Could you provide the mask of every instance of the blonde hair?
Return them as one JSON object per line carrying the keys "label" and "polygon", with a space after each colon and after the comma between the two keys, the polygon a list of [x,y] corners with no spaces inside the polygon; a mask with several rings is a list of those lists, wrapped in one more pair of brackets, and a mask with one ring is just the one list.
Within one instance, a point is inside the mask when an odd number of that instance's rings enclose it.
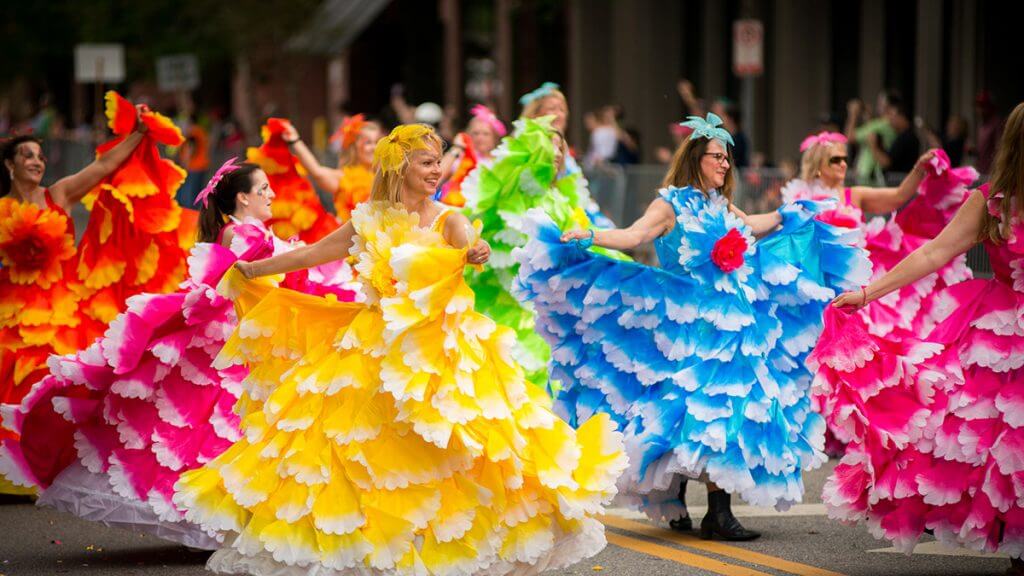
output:
{"label": "blonde hair", "polygon": [[[690,136],[681,143],[673,155],[669,170],[661,184],[665,187],[678,187],[693,186],[706,193],[713,188],[709,183],[705,182],[701,168],[701,161],[711,140],[703,137],[694,138]],[[729,165],[722,188],[718,190],[731,204],[733,191],[735,186],[734,167],[732,152],[727,145],[725,147]]]}
{"label": "blonde hair", "polygon": [[342,149],[339,158],[338,167],[341,168],[357,164],[359,138],[362,137],[363,133],[369,129],[376,129],[383,137],[383,128],[377,121],[367,121],[360,129],[356,141],[349,146]]}
{"label": "blonde hair", "polygon": [[834,148],[839,143],[831,142],[811,145],[801,156],[800,169],[800,179],[807,182],[812,182],[820,177],[820,172],[822,168],[828,161]]}
{"label": "blonde hair", "polygon": [[[397,126],[390,136],[378,140],[376,157],[382,146],[400,146],[404,157],[398,166],[389,168],[383,165],[378,161],[374,169],[375,173],[370,196],[371,201],[397,203],[401,202],[401,193],[402,185],[409,163],[409,155],[416,150],[433,149],[439,152],[443,149],[443,143],[440,137],[432,127],[424,124]],[[417,126],[426,130],[419,138],[421,142],[412,142],[394,138],[402,129]]]}
{"label": "blonde hair", "polygon": [[1016,106],[1007,119],[999,145],[990,179],[990,195],[1000,191],[1004,194],[999,204],[999,216],[993,216],[986,209],[980,240],[988,239],[997,244],[1005,240],[1007,228],[1014,213],[1024,209],[1024,148],[1024,102]]}
{"label": "blonde hair", "polygon": [[550,98],[560,98],[565,105],[567,111],[568,109],[568,102],[566,96],[558,89],[552,89],[542,97],[536,99],[531,101],[524,106],[521,113],[521,117],[531,118],[535,118],[539,116],[539,111],[544,101]]}

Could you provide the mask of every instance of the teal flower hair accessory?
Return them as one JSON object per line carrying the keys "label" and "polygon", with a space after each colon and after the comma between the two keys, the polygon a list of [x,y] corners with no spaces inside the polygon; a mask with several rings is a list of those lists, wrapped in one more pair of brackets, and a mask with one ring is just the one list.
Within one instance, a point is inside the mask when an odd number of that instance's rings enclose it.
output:
{"label": "teal flower hair accessory", "polygon": [[734,141],[730,133],[722,127],[723,123],[722,119],[715,114],[708,112],[706,119],[698,116],[689,116],[686,122],[681,122],[680,125],[693,130],[691,137],[699,137],[718,140],[731,146],[734,146]]}
{"label": "teal flower hair accessory", "polygon": [[545,82],[538,88],[525,94],[519,99],[519,103],[524,106],[534,101],[544,97],[550,94],[555,90],[557,90],[561,87],[556,83],[550,82]]}

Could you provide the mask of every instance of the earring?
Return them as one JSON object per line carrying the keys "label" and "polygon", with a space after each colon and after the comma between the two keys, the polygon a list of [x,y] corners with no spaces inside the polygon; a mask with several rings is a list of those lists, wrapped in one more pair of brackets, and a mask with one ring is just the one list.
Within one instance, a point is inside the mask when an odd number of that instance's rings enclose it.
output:
{"label": "earring", "polygon": [[245,207],[248,207],[249,203],[248,202],[244,202],[241,204]]}

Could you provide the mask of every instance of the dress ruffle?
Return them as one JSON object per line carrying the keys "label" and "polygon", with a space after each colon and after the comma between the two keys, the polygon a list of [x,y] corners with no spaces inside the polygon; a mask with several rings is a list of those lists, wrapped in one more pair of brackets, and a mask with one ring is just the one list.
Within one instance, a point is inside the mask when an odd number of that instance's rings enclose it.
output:
{"label": "dress ruffle", "polygon": [[[217,294],[214,286],[235,261],[260,259],[289,248],[257,221],[235,225],[230,249],[207,243],[195,245],[188,260],[189,274],[180,291],[170,294],[140,294],[129,299],[126,311],[115,318],[103,337],[76,355],[50,358],[50,375],[37,384],[20,406],[7,408],[4,426],[21,435],[20,441],[5,441],[0,458],[0,469],[10,472],[17,483],[42,489],[44,497],[55,487],[60,494],[43,500],[61,503],[61,509],[88,511],[87,519],[98,518],[97,505],[72,503],[76,493],[90,502],[102,499],[109,508],[103,516],[107,524],[181,537],[192,545],[214,542],[195,528],[185,530],[182,513],[172,502],[173,486],[182,472],[210,461],[239,438],[239,419],[233,410],[246,372],[243,367],[212,368],[213,360],[237,323],[231,301]],[[334,298],[351,299],[356,295],[343,281],[352,278],[332,269],[289,275],[283,284],[304,289],[317,284],[320,293],[331,293]],[[255,285],[246,298],[256,300],[270,287]],[[100,499],[96,487],[106,483],[106,494]],[[313,272],[319,273],[324,283],[310,281]],[[70,466],[82,469],[64,474]],[[105,482],[84,477],[90,474]]]}
{"label": "dress ruffle", "polygon": [[[247,312],[216,362],[222,368],[243,363],[252,367],[239,405],[244,437],[210,464],[181,476],[175,500],[195,523],[229,534],[230,547],[215,553],[207,567],[220,572],[242,571],[258,575],[411,574],[489,574],[528,573],[565,566],[596,553],[604,546],[603,530],[593,517],[614,494],[614,480],[625,466],[620,436],[604,418],[575,431],[552,414],[544,391],[527,384],[510,354],[514,333],[472,310],[474,297],[462,278],[466,251],[447,247],[438,232],[418,227],[415,218],[401,209],[367,204],[357,207],[352,220],[358,234],[353,252],[369,304],[338,303],[277,288]],[[228,296],[246,290],[251,283],[230,271],[220,288]]]}
{"label": "dress ruffle", "polygon": [[282,136],[287,120],[271,117],[261,129],[263,143],[258,147],[250,147],[247,151],[247,160],[256,164],[266,173],[275,197],[272,207],[273,218],[267,223],[278,237],[286,239],[296,238],[308,243],[313,243],[339,227],[338,221],[327,212],[315,190],[306,178],[306,172],[297,159],[292,156]]}
{"label": "dress ruffle", "polygon": [[[146,112],[138,119],[148,127],[142,141],[122,164],[82,200],[92,214],[79,246],[76,262],[69,268],[80,303],[82,321],[79,331],[86,344],[101,336],[107,325],[120,313],[131,296],[142,293],[165,293],[174,291],[185,277],[187,250],[194,243],[195,230],[175,200],[175,192],[185,179],[185,171],[170,160],[161,157],[158,145],[180,146],[184,139],[171,120],[155,112]],[[102,155],[118,144],[136,128],[136,110],[132,104],[114,92],[108,92],[106,98],[107,123],[117,137],[97,148],[97,154]]]}
{"label": "dress ruffle", "polygon": [[523,222],[524,215],[530,208],[540,208],[561,227],[588,229],[594,227],[585,210],[590,203],[589,192],[581,185],[582,175],[578,173],[561,177],[557,176],[549,119],[534,120],[522,119],[516,122],[513,134],[503,139],[493,156],[491,163],[479,165],[463,183],[461,189],[466,199],[465,213],[472,219],[479,219],[483,225],[482,238],[490,244],[492,252],[488,268],[469,275],[469,283],[478,297],[478,310],[502,325],[514,329],[517,336],[514,348],[516,361],[526,370],[527,378],[535,384],[544,387],[550,382],[547,367],[550,356],[548,345],[535,333],[533,312],[512,296],[511,289],[518,267],[512,255],[513,249],[525,245],[528,239]]}
{"label": "dress ruffle", "polygon": [[860,317],[835,312],[826,317],[827,328],[810,359],[817,370],[826,416],[850,443],[845,456],[826,483],[823,498],[832,517],[849,522],[864,522],[872,533],[909,552],[925,530],[931,530],[939,541],[987,552],[1002,552],[1014,557],[1024,556],[1024,461],[1020,457],[1024,439],[1024,299],[1024,282],[1020,282],[1024,249],[1019,241],[1024,225],[1015,216],[1011,238],[1000,246],[985,242],[996,278],[963,282],[943,290],[937,297],[952,313],[923,339],[905,337],[895,344],[867,332]]}
{"label": "dress ruffle", "polygon": [[[815,203],[784,207],[784,228],[756,245],[747,227],[729,211],[725,199],[713,193],[709,200],[692,188],[661,191],[679,217],[670,238],[677,238],[676,262],[663,260],[664,269],[619,261],[560,242],[561,229],[539,211],[529,213],[526,230],[532,241],[516,254],[520,264],[518,294],[536,307],[538,330],[552,346],[552,373],[566,385],[555,400],[561,414],[575,426],[598,414],[608,414],[624,429],[631,466],[619,484],[624,501],[641,507],[655,519],[676,517],[679,475],[705,477],[754,504],[784,508],[802,498],[801,471],[821,464],[823,421],[809,409],[810,375],[799,361],[816,339],[821,309],[838,291],[867,279],[866,258],[844,231],[815,219]],[[722,255],[731,249],[732,266]]]}

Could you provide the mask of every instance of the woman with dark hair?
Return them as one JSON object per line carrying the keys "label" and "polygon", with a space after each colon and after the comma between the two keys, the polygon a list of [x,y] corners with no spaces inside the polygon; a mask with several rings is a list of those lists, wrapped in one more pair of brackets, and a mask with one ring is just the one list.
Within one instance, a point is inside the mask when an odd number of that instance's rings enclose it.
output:
{"label": "woman with dark hair", "polygon": [[[1007,553],[1013,561],[1013,574],[1024,574],[1024,484],[1020,483],[1022,468],[1021,447],[1024,443],[1024,254],[1024,102],[1008,117],[989,183],[972,192],[950,223],[936,236],[865,287],[838,296],[826,317],[826,329],[810,359],[825,382],[827,416],[843,423],[852,440],[826,484],[823,497],[832,518],[865,522],[876,536],[891,540],[895,546],[909,552],[927,530],[941,541],[981,551]],[[991,261],[994,278],[969,280],[946,288],[940,296],[948,311],[946,316],[932,331],[892,342],[870,334],[860,314],[842,314],[868,305],[935,272],[979,243],[983,245]]]}
{"label": "woman with dark hair", "polygon": [[[232,411],[248,372],[237,367],[217,369],[213,360],[237,322],[231,302],[217,295],[215,288],[221,277],[235,262],[263,258],[292,248],[266,229],[275,195],[264,172],[254,164],[229,160],[199,194],[199,240],[189,256],[189,275],[179,291],[168,294],[143,293],[132,297],[105,335],[82,352],[52,359],[50,375],[40,381],[6,421],[21,440],[8,439],[0,450],[0,470],[17,483],[40,491],[38,503],[112,526],[141,530],[194,547],[214,548],[216,539],[184,521],[181,512],[171,501],[171,488],[180,474],[215,457],[239,437],[239,417]],[[347,286],[353,275],[344,261],[285,277],[280,283],[307,293],[328,294],[339,300],[353,300],[357,294]],[[256,286],[248,298],[258,298]]]}
{"label": "woman with dark hair", "polygon": [[[18,201],[31,203],[41,208],[58,209],[66,213],[103,179],[124,162],[143,139],[148,124],[137,122],[135,130],[115,146],[78,172],[64,177],[47,187],[42,185],[46,167],[46,157],[42,154],[42,141],[31,135],[16,136],[0,146],[0,159],[3,163],[3,168],[0,172],[0,197],[9,197]],[[135,107],[140,115],[149,110],[143,104]]]}
{"label": "woman with dark hair", "polygon": [[[611,415],[625,435],[631,467],[619,481],[619,497],[682,532],[693,528],[684,501],[687,477],[707,483],[709,508],[700,526],[701,537],[749,541],[760,534],[741,525],[731,512],[731,494],[738,494],[751,504],[784,509],[803,498],[801,472],[824,463],[822,419],[810,410],[810,375],[801,363],[820,327],[820,313],[832,295],[866,280],[869,271],[865,256],[839,229],[813,218],[821,206],[808,202],[784,206],[777,212],[748,216],[733,205],[732,139],[716,115],[693,117],[684,125],[694,131],[677,149],[660,195],[637,222],[620,230],[561,231],[539,211],[525,220],[530,243],[517,253],[519,296],[537,309],[537,329],[552,346],[552,377],[563,383],[555,404],[572,425],[583,424],[596,413]],[[662,268],[615,260],[588,250],[592,247],[626,250],[653,240]]]}

